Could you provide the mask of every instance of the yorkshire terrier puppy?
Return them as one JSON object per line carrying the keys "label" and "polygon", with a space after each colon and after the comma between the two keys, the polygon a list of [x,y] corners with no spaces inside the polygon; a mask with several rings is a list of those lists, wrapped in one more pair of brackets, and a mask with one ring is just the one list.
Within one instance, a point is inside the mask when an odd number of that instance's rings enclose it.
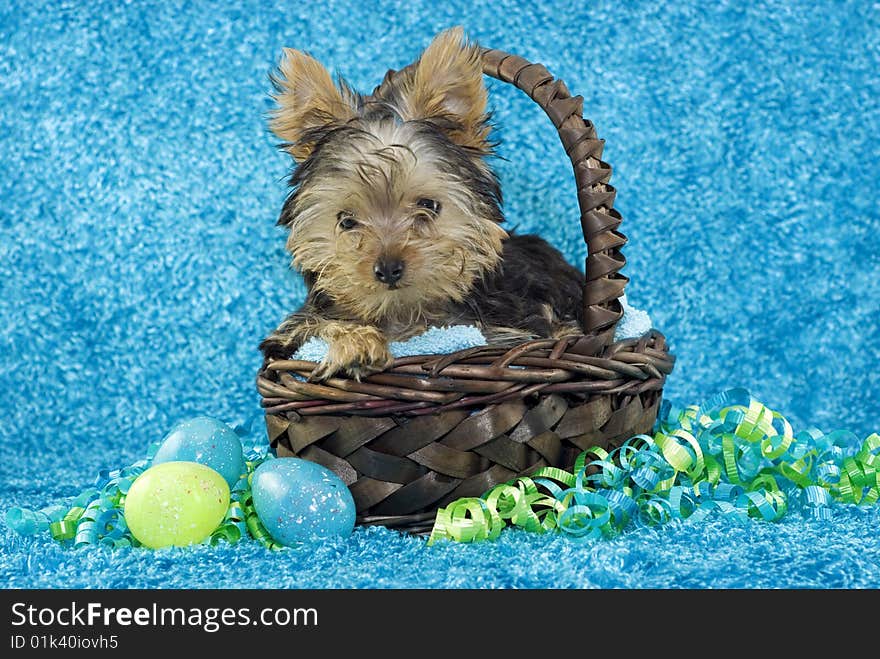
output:
{"label": "yorkshire terrier puppy", "polygon": [[369,95],[357,94],[341,78],[337,86],[321,63],[299,51],[286,48],[277,73],[273,75],[277,105],[269,125],[296,163],[290,182],[292,191],[284,204],[278,223],[289,228],[287,247],[309,290],[304,304],[259,345],[267,361],[287,358],[313,335],[328,342],[328,354],[310,378],[321,381],[339,372],[358,379],[388,367],[393,361],[387,344],[417,335],[431,326],[467,324],[479,327],[489,343],[507,345],[538,337],[558,337],[582,333],[582,288],[584,275],[541,237],[504,231],[499,180],[486,161],[493,154],[480,48],[465,38],[461,27],[438,34],[414,65],[387,79]]}

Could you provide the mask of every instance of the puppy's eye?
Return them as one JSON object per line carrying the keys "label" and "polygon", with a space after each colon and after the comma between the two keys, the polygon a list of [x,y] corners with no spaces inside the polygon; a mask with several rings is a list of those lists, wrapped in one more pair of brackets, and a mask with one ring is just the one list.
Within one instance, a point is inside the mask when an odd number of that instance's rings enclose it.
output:
{"label": "puppy's eye", "polygon": [[441,206],[440,202],[432,199],[426,198],[422,198],[417,201],[417,207],[427,210],[435,214],[439,213]]}
{"label": "puppy's eye", "polygon": [[338,222],[338,226],[343,230],[349,230],[355,227],[358,223],[351,213],[346,211],[341,211],[337,216]]}

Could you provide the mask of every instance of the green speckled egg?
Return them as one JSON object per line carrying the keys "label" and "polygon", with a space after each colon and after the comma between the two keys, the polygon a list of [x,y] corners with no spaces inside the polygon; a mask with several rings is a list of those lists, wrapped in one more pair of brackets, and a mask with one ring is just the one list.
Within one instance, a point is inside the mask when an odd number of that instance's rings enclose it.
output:
{"label": "green speckled egg", "polygon": [[134,482],[126,495],[124,510],[126,523],[133,536],[143,545],[154,549],[171,546],[185,546],[202,542],[217,528],[224,518],[230,504],[230,491],[226,480],[215,470],[195,462],[175,461],[156,465],[143,472]]}

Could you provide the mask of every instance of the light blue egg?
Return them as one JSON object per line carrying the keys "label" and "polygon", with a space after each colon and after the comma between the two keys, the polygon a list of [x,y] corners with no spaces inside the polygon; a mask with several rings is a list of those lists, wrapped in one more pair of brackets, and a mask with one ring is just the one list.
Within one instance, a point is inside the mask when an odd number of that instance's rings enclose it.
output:
{"label": "light blue egg", "polygon": [[319,464],[298,458],[287,457],[267,460],[256,468],[252,477],[252,491],[254,507],[259,518],[273,539],[282,544],[289,546],[336,537],[349,537],[355,525],[356,509],[352,495],[345,483],[332,471]]}
{"label": "light blue egg", "polygon": [[178,461],[196,462],[216,470],[232,488],[247,470],[244,460],[241,440],[231,427],[220,420],[207,416],[199,416],[182,421],[176,424],[164,438],[153,459],[153,464]]}

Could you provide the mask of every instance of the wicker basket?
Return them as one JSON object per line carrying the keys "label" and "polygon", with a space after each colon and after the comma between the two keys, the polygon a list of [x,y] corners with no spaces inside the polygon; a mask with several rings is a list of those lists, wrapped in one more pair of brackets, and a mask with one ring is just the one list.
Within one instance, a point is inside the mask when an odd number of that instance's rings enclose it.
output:
{"label": "wicker basket", "polygon": [[662,334],[654,329],[639,338],[613,342],[614,329],[623,312],[619,299],[628,279],[619,273],[626,261],[620,250],[627,240],[618,230],[622,217],[613,207],[616,191],[608,183],[612,169],[601,158],[604,141],[597,138],[593,125],[582,117],[582,97],[574,96],[542,66],[498,50],[483,50],[483,73],[518,87],[537,103],[553,122],[573,166],[586,247],[583,335],[531,341],[509,348],[482,346],[450,354],[397,358],[389,369],[360,381],[337,376],[317,385],[292,376],[309,374],[318,364],[309,361],[281,360],[269,363],[256,377],[272,448],[277,456],[296,456],[328,466],[349,486],[357,506],[359,524],[381,524],[417,533],[431,529],[437,509],[460,497],[480,495],[493,486],[545,466],[571,467],[578,453],[593,446],[613,447],[635,434],[650,432],[657,414],[664,383],[674,364]]}

